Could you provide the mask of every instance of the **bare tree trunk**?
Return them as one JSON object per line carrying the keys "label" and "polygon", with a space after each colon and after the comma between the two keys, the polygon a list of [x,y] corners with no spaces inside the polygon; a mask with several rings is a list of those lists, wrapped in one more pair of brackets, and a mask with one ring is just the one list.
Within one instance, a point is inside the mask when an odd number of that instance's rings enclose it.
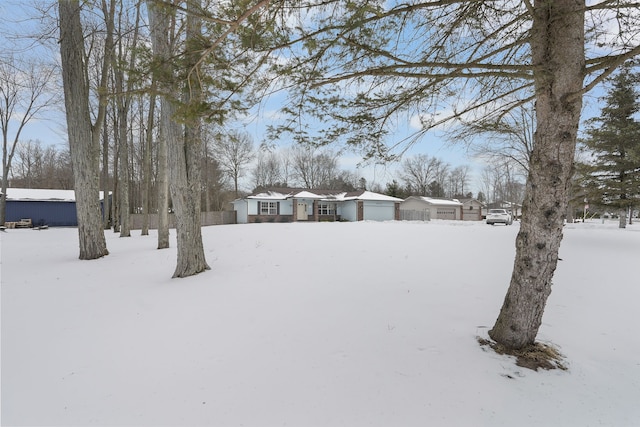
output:
{"label": "bare tree trunk", "polygon": [[120,223],[120,237],[130,237],[130,217],[129,194],[129,163],[128,124],[127,115],[128,117],[127,104],[121,100],[118,103],[118,123],[119,143],[118,147],[119,181],[119,195],[118,202]]}
{"label": "bare tree trunk", "polygon": [[[134,79],[130,75],[125,88],[125,71],[123,68],[126,58],[125,50],[130,51],[128,69],[134,69],[136,62],[136,57],[140,16],[140,3],[138,2],[136,8],[136,14],[133,35],[131,39],[131,46],[124,46],[125,41],[123,37],[119,37],[117,62],[114,66],[115,74],[115,82],[119,94],[116,100],[118,120],[118,128],[120,144],[120,173],[121,177],[120,186],[120,204],[121,220],[120,237],[130,237],[130,220],[131,216],[130,199],[130,172],[132,167],[129,161],[129,142],[133,137],[129,138],[128,116],[131,104],[133,84]],[[119,27],[119,32],[122,33],[123,29]]]}
{"label": "bare tree trunk", "polygon": [[627,220],[627,207],[626,207],[619,209],[619,228],[626,228]]}
{"label": "bare tree trunk", "polygon": [[[147,0],[147,4],[154,58],[157,63],[154,70],[154,79],[161,94],[160,101],[159,135],[158,144],[158,174],[156,182],[158,189],[158,249],[169,248],[168,196],[169,192],[168,179],[168,148],[167,139],[171,133],[170,126],[172,126],[175,107],[168,97],[168,93],[171,89],[172,84],[166,80],[173,74],[167,59],[171,56],[171,45],[169,39],[171,32],[171,18],[161,4],[157,5],[155,0]],[[157,74],[161,78],[155,78]]]}
{"label": "bare tree trunk", "polygon": [[92,126],[89,105],[89,88],[84,59],[84,42],[80,17],[80,5],[78,0],[59,0],[60,38],[60,46],[64,92],[69,141],[74,174],[74,184],[78,224],[80,259],[86,260],[99,258],[108,254],[103,228],[99,197],[99,147],[100,127],[104,117],[103,109],[99,112],[96,124]]}
{"label": "bare tree trunk", "polygon": [[102,208],[103,214],[103,229],[110,229],[111,217],[111,200],[109,189],[109,134],[108,136],[107,126],[103,126],[103,131],[102,165],[103,193],[103,204]]}
{"label": "bare tree trunk", "polygon": [[119,151],[120,149],[120,137],[118,132],[117,134],[117,126],[114,122],[114,146],[113,169],[113,186],[112,201],[111,205],[112,209],[112,224],[114,233],[118,233],[120,230],[120,169],[119,163],[120,155]]}
{"label": "bare tree trunk", "polygon": [[[151,150],[153,139],[153,134],[156,98],[155,93],[152,93],[150,97],[146,132],[143,153],[143,181],[142,196],[143,220],[141,230],[141,235],[149,235],[149,218],[150,204],[151,182]],[[155,90],[155,86],[152,82],[152,90]]]}
{"label": "bare tree trunk", "polygon": [[[169,196],[168,173],[168,147],[165,133],[161,129],[158,144],[158,170],[156,184],[158,188],[158,249],[164,249],[169,247],[169,220],[168,216],[169,210]],[[172,113],[167,110],[169,102],[161,100],[161,117]],[[162,118],[161,122],[166,119]]]}
{"label": "bare tree trunk", "polygon": [[[184,136],[175,133],[177,126],[170,126],[172,133],[169,139],[169,152],[170,192],[176,215],[177,249],[177,264],[173,277],[187,277],[210,269],[205,258],[201,230],[201,163],[203,151],[202,128],[201,119],[197,117],[188,117],[186,121]],[[198,68],[199,53],[194,53],[187,52],[187,56],[191,56],[191,65],[187,84],[185,88],[185,102],[189,104],[201,102],[202,98],[202,91]],[[201,30],[201,20],[194,12],[200,11],[199,0],[187,0],[187,47],[191,43],[198,42]]]}
{"label": "bare tree trunk", "polygon": [[584,55],[584,0],[535,0],[531,42],[536,94],[537,127],[523,206],[523,216],[516,242],[516,255],[510,285],[497,321],[489,334],[495,341],[511,349],[517,349],[533,344],[541,323],[545,305],[551,292],[552,278],[557,264],[564,220],[566,216],[582,100],[581,92],[585,62]]}

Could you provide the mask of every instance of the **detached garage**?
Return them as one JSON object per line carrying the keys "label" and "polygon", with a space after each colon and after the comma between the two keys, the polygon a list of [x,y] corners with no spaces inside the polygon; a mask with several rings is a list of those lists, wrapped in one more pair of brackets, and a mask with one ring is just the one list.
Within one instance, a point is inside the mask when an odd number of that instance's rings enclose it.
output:
{"label": "detached garage", "polygon": [[6,196],[6,209],[5,220],[7,223],[18,222],[22,219],[31,219],[33,227],[46,225],[54,227],[59,226],[77,226],[77,219],[75,195],[74,190],[38,189],[8,188]]}
{"label": "detached garage", "polygon": [[[442,199],[418,196],[411,196],[405,200],[399,205],[404,217],[409,217],[408,213],[423,213],[430,219],[458,220],[462,220],[462,209],[463,205],[458,199]],[[412,215],[417,217],[420,215]]]}
{"label": "detached garage", "polygon": [[75,200],[75,192],[70,190],[33,189],[8,188],[6,195],[6,209],[5,220],[7,223],[18,222],[22,219],[31,219],[33,226],[40,226],[44,225],[53,226],[77,226],[77,218]]}

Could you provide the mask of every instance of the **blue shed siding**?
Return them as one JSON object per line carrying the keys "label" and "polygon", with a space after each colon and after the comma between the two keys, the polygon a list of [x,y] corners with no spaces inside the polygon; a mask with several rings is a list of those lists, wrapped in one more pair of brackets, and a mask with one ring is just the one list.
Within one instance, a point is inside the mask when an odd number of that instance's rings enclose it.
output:
{"label": "blue shed siding", "polygon": [[6,200],[6,221],[11,222],[18,221],[23,218],[31,218],[34,226],[44,225],[53,226],[77,226],[77,219],[76,206],[75,202],[69,201],[35,201],[13,200]]}

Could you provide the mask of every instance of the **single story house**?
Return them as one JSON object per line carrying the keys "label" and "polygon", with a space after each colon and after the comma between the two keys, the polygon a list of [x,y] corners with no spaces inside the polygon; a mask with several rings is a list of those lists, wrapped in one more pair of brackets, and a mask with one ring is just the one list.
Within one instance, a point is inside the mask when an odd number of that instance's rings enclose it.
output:
{"label": "single story house", "polygon": [[486,215],[485,208],[485,204],[473,198],[461,198],[457,199],[462,203],[462,219],[466,221],[481,221]]}
{"label": "single story house", "polygon": [[367,220],[382,221],[399,219],[399,208],[401,199],[364,190],[352,192],[296,188],[280,188],[266,190],[232,201],[237,217],[237,223],[278,222],[288,222],[307,221],[311,222],[326,221],[358,221]]}
{"label": "single story house", "polygon": [[458,199],[443,199],[420,196],[410,196],[400,204],[401,216],[409,220],[414,219],[428,220],[433,219],[460,220],[463,219],[463,205]]}
{"label": "single story house", "polygon": [[[6,192],[6,207],[5,220],[7,223],[18,222],[22,219],[31,219],[33,227],[46,225],[54,227],[57,226],[77,226],[77,218],[75,194],[75,190],[41,189],[8,188]],[[102,191],[99,196],[102,198]]]}

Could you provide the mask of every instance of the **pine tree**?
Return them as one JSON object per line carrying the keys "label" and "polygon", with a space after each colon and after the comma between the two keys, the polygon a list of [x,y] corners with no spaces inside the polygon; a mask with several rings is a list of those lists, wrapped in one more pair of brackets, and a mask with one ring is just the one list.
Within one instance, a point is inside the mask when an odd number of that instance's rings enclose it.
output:
{"label": "pine tree", "polygon": [[640,202],[640,122],[634,117],[640,110],[639,94],[636,87],[640,79],[640,75],[632,73],[630,67],[626,67],[610,80],[611,88],[604,98],[605,104],[599,116],[591,119],[587,122],[586,137],[582,142],[585,149],[590,154],[590,162],[577,165],[582,175],[586,197],[589,202],[620,210],[620,227],[625,228],[627,210]]}

